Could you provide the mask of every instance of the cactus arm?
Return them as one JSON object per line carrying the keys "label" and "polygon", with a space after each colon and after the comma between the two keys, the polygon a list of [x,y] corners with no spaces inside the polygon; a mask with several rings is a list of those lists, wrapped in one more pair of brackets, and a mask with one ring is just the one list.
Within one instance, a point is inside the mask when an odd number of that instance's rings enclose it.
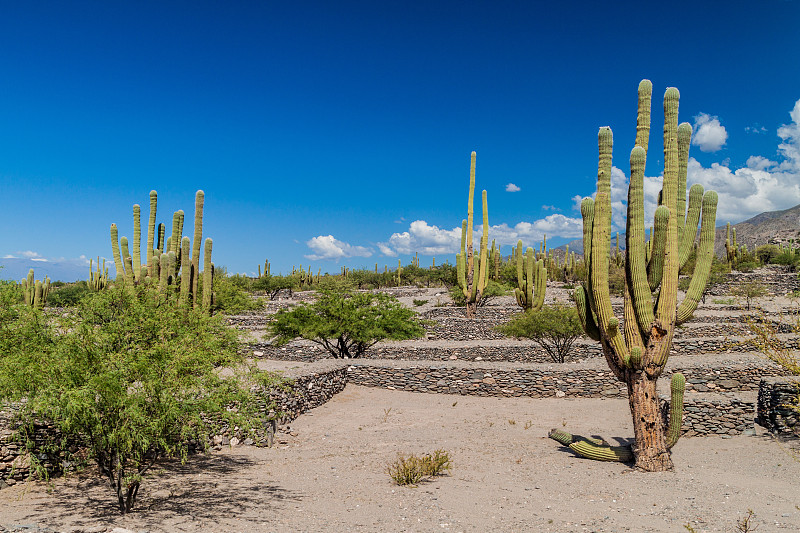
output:
{"label": "cactus arm", "polygon": [[681,434],[681,430],[683,414],[683,399],[685,388],[685,377],[680,373],[673,373],[671,380],[670,416],[666,434],[666,440],[667,448],[670,449],[677,443]]}
{"label": "cactus arm", "polygon": [[488,281],[488,275],[489,271],[488,264],[488,233],[489,229],[488,218],[488,213],[487,190],[482,190],[482,235],[480,247],[480,260],[479,281],[478,292],[482,295]]}
{"label": "cactus arm", "polygon": [[640,146],[636,146],[631,152],[630,160],[631,174],[628,196],[626,234],[626,283],[632,303],[639,329],[645,334],[654,318],[652,295],[650,285],[647,278],[646,255],[644,237],[644,212],[643,183],[645,164],[645,150]]}
{"label": "cactus arm", "polygon": [[680,247],[683,237],[683,231],[685,226],[686,204],[687,171],[688,167],[688,156],[691,139],[692,128],[690,124],[684,122],[679,125],[677,131],[678,163],[678,174],[677,197],[676,211],[677,221],[677,235],[679,246]]}
{"label": "cactus arm", "polygon": [[[691,187],[689,194],[689,208],[687,213],[683,232],[681,236],[679,251],[680,261],[680,267],[683,267],[691,254],[692,248],[696,238],[696,229],[700,220],[704,191],[702,185],[696,184]],[[683,217],[679,216],[679,223]]]}
{"label": "cactus arm", "polygon": [[534,311],[538,311],[542,309],[544,302],[546,289],[547,271],[543,261],[538,261],[535,270],[536,274],[534,275],[535,295],[531,309]]}
{"label": "cactus arm", "polygon": [[153,261],[152,250],[154,249],[155,241],[156,223],[157,201],[157,192],[154,190],[150,190],[150,209],[148,223],[147,246],[146,250],[147,258],[147,266],[148,274],[152,279],[153,275]]}
{"label": "cactus arm", "polygon": [[591,459],[605,461],[628,462],[632,461],[634,457],[629,446],[610,446],[604,443],[601,439],[588,438],[578,435],[573,435],[565,431],[556,429],[552,429],[547,436],[552,439],[568,447],[579,455]]}
{"label": "cactus arm", "polygon": [[133,277],[135,282],[139,282],[141,275],[141,213],[141,209],[138,204],[134,204],[133,209],[133,221],[134,225],[132,257],[133,271]]}
{"label": "cactus arm", "polygon": [[[677,214],[678,156],[677,125],[679,94],[677,88],[671,87],[666,90],[664,97],[664,112],[665,116],[664,131],[664,175],[662,191],[664,204],[669,210],[661,287],[656,308],[656,318],[664,328],[673,331],[672,325],[675,319],[677,304],[677,290],[679,263],[677,240],[677,219],[679,214],[682,218],[684,213]],[[664,357],[668,354],[669,343],[663,343]],[[656,361],[661,359],[657,354]]]}
{"label": "cactus arm", "polygon": [[127,237],[123,236],[120,240],[121,249],[122,253],[122,259],[125,266],[124,278],[127,283],[134,284],[134,279],[132,259],[129,250]]}
{"label": "cactus arm", "polygon": [[213,243],[211,238],[206,238],[204,245],[204,260],[203,283],[203,289],[202,300],[203,310],[210,314],[212,305],[213,295],[213,267],[211,259]]}
{"label": "cactus arm", "polygon": [[[191,258],[192,273],[191,280],[191,293],[195,299],[198,292],[198,287],[200,267],[200,251],[202,239],[203,212],[204,210],[204,191],[199,190],[196,192],[195,205],[194,232],[192,243]],[[267,277],[269,274],[269,264],[265,259],[265,265],[264,272]]]}
{"label": "cactus arm", "polygon": [[715,223],[718,198],[717,193],[713,191],[709,191],[703,196],[700,244],[697,253],[697,259],[688,290],[677,311],[676,323],[680,324],[689,319],[696,308],[708,281],[714,253]]}
{"label": "cactus arm", "polygon": [[181,305],[185,305],[187,304],[192,284],[192,277],[193,269],[191,261],[190,249],[191,245],[189,237],[183,237],[181,248],[181,281],[179,297]]}
{"label": "cactus arm", "polygon": [[112,247],[112,252],[115,264],[116,274],[116,280],[123,280],[125,272],[120,252],[119,244],[118,231],[116,224],[111,224],[110,231],[110,235]]}
{"label": "cactus arm", "polygon": [[600,341],[601,338],[600,333],[590,307],[587,295],[588,291],[581,284],[577,289],[575,294],[579,317],[581,321],[584,330],[589,337],[596,341]]}
{"label": "cactus arm", "polygon": [[165,293],[168,284],[169,268],[168,253],[161,253],[159,261],[159,280],[158,289],[161,294]]}
{"label": "cactus arm", "polygon": [[524,259],[521,251],[522,249],[522,241],[519,239],[517,247],[515,250],[516,269],[518,290],[524,294],[525,289],[524,276]]}
{"label": "cactus arm", "polygon": [[636,135],[635,146],[639,146],[643,148],[646,157],[648,149],[650,128],[651,116],[651,107],[652,83],[648,80],[643,80],[639,83],[638,92],[637,134]]}
{"label": "cactus arm", "polygon": [[667,207],[661,205],[656,208],[654,219],[654,226],[651,235],[651,244],[649,260],[647,266],[647,270],[649,286],[651,291],[655,291],[661,283],[664,269],[664,252],[666,248],[668,223],[670,214]]}

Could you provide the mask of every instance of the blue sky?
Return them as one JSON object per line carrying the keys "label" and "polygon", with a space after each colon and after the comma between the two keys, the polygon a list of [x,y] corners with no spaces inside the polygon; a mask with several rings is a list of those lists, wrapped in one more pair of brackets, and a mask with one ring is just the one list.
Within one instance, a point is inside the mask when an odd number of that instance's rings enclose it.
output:
{"label": "blue sky", "polygon": [[122,235],[132,236],[132,204],[140,203],[146,216],[149,190],[159,192],[159,220],[168,223],[177,208],[192,214],[195,190],[205,190],[205,235],[214,238],[214,262],[232,272],[251,273],[269,257],[274,273],[302,264],[336,273],[341,266],[395,265],[419,251],[423,265],[453,259],[466,209],[470,151],[477,151],[477,190],[487,189],[491,232],[509,253],[511,242],[538,243],[545,232],[551,245],[567,242],[580,234],[580,217],[574,199],[594,193],[598,127],[610,125],[615,133],[615,194],[620,208],[625,194],[628,155],[635,135],[636,87],[643,77],[654,82],[653,123],[647,173],[654,188],[661,171],[661,96],[668,85],[681,89],[680,119],[696,126],[690,178],[720,192],[718,223],[737,222],[764,211],[788,208],[800,203],[800,38],[800,0],[765,0],[761,2],[400,2],[16,2],[0,6],[0,257],[35,258],[43,270],[58,260],[83,266],[86,257],[111,257],[109,225],[116,222]]}

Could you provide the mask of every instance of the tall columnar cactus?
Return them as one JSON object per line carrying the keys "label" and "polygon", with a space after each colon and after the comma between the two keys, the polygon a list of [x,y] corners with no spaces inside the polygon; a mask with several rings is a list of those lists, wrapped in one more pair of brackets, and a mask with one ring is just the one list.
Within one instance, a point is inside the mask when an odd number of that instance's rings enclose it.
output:
{"label": "tall columnar cactus", "polygon": [[206,238],[204,245],[204,258],[203,281],[202,306],[203,309],[210,314],[214,298],[213,297],[213,264],[211,260],[213,242],[211,238]]}
{"label": "tall columnar cactus", "polygon": [[[650,262],[646,261],[643,182],[650,126],[650,103],[652,87],[647,79],[640,84],[636,143],[630,156],[631,174],[628,196],[625,258],[624,323],[613,315],[608,284],[611,215],[610,190],[612,135],[610,128],[601,128],[599,134],[599,161],[596,199],[584,199],[581,206],[584,228],[584,249],[588,273],[586,283],[575,292],[579,314],[588,335],[601,343],[606,360],[614,375],[627,385],[636,441],[632,449],[637,467],[650,472],[673,469],[667,438],[660,411],[656,383],[666,364],[676,326],[690,318],[698,303],[708,279],[713,253],[717,196],[712,190],[704,193],[698,184],[690,191],[688,215],[685,211],[686,176],[691,129],[689,124],[677,125],[679,94],[676,88],[668,88],[664,97],[664,176],[659,206],[656,210]],[[699,218],[702,218],[696,265],[686,297],[679,305],[677,299],[678,274],[682,258],[681,251],[694,242]]]}
{"label": "tall columnar cactus", "polygon": [[[165,227],[163,223],[156,225],[157,194],[154,189],[150,194],[150,211],[145,255],[146,259],[146,270],[142,268],[141,243],[141,215],[139,205],[134,205],[134,227],[133,250],[128,250],[128,239],[124,236],[120,238],[116,224],[111,225],[112,250],[117,271],[117,280],[133,284],[147,282],[157,284],[165,293],[169,285],[175,285],[181,302],[199,307],[203,304],[198,285],[200,273],[200,245],[202,233],[204,194],[202,190],[197,191],[195,201],[194,240],[182,236],[185,216],[182,210],[176,211],[173,215],[171,236],[165,240]],[[178,277],[181,281],[179,291],[177,285]],[[212,291],[211,283],[206,289]]]}
{"label": "tall columnar cactus", "polygon": [[542,259],[536,260],[533,248],[528,247],[523,257],[522,251],[522,240],[517,243],[515,258],[516,262],[517,286],[514,291],[517,303],[521,307],[525,310],[539,311],[543,306],[546,288],[547,270]]}
{"label": "tall columnar cactus", "polygon": [[473,202],[475,186],[475,176],[476,152],[472,151],[471,155],[469,192],[468,197],[468,218],[462,222],[461,251],[457,256],[457,270],[458,282],[466,301],[466,318],[475,318],[476,310],[488,282],[488,207],[486,190],[482,190],[483,231],[479,248],[479,257],[475,257],[472,240],[473,222]]}
{"label": "tall columnar cactus", "polygon": [[46,302],[50,286],[50,280],[47,276],[42,280],[35,280],[34,269],[31,268],[26,278],[22,278],[23,291],[25,304],[36,309],[43,309]]}
{"label": "tall columnar cactus", "polygon": [[108,280],[108,269],[105,263],[105,259],[102,260],[102,267],[99,256],[97,259],[97,270],[95,271],[93,267],[93,262],[90,258],[90,269],[89,288],[96,291],[102,290],[107,286]]}

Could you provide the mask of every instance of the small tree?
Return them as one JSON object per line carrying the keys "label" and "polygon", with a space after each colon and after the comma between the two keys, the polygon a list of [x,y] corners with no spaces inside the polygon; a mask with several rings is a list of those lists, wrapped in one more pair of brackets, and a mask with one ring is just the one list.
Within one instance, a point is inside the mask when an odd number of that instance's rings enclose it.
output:
{"label": "small tree", "polygon": [[761,297],[767,294],[766,289],[762,283],[754,280],[747,280],[739,283],[731,289],[731,294],[736,297],[745,299],[746,305],[746,310],[750,310],[751,303],[753,299]]}
{"label": "small tree", "polygon": [[413,311],[402,306],[394,297],[381,293],[356,292],[346,287],[332,286],[319,289],[316,301],[310,304],[302,303],[292,309],[278,311],[271,326],[271,332],[275,337],[272,341],[277,345],[283,345],[297,338],[310,340],[322,346],[335,358],[354,358],[362,356],[367,349],[383,339],[402,340],[421,336],[425,332]]}
{"label": "small tree", "polygon": [[[23,428],[42,418],[50,420],[66,439],[83,443],[115,492],[120,513],[132,511],[144,475],[160,457],[178,457],[185,461],[190,439],[206,448],[208,437],[216,433],[222,424],[245,429],[254,427],[259,418],[254,379],[265,385],[266,375],[249,371],[237,350],[236,334],[220,321],[188,306],[178,306],[149,286],[120,285],[82,300],[74,316],[57,323],[48,323],[40,313],[33,310],[0,324],[0,399],[19,402]],[[229,378],[220,377],[221,368],[243,371]]]}
{"label": "small tree", "polygon": [[555,363],[563,363],[568,355],[575,340],[584,333],[576,308],[559,304],[553,304],[535,312],[530,311],[517,315],[505,324],[498,326],[497,330],[508,336],[529,338],[545,350]]}
{"label": "small tree", "polygon": [[272,275],[265,275],[253,282],[252,289],[256,291],[261,290],[265,291],[270,300],[274,300],[282,290],[288,289],[291,296],[298,283],[296,278],[292,276]]}

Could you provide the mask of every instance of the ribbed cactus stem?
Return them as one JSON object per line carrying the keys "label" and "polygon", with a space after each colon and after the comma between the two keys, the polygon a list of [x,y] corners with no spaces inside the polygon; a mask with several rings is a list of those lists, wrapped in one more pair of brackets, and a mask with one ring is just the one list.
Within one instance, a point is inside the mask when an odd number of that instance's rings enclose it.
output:
{"label": "ribbed cactus stem", "polygon": [[673,373],[671,381],[670,416],[666,436],[667,449],[671,449],[677,442],[681,434],[681,430],[683,414],[683,399],[685,388],[685,377],[680,373]]}
{"label": "ribbed cactus stem", "polygon": [[120,250],[119,243],[118,230],[116,224],[111,224],[110,231],[110,235],[112,247],[112,252],[115,264],[116,274],[116,279],[120,280],[124,279],[125,272]]}
{"label": "ribbed cactus stem", "polygon": [[132,257],[133,271],[133,277],[135,282],[139,282],[141,275],[141,209],[138,204],[134,204],[133,209],[133,221],[134,225]]}
{"label": "ribbed cactus stem", "polygon": [[191,256],[191,243],[189,237],[183,237],[181,248],[181,281],[179,297],[181,305],[187,305],[190,296],[192,284],[192,274],[193,270]]}
{"label": "ribbed cactus stem", "polygon": [[[192,242],[191,257],[191,286],[190,290],[195,302],[195,306],[197,306],[197,300],[200,265],[200,251],[202,239],[202,234],[204,203],[204,191],[197,190],[195,200],[194,233]],[[269,276],[269,262],[265,260],[264,275]]]}
{"label": "ribbed cactus stem", "polygon": [[212,239],[206,238],[204,245],[204,259],[203,282],[203,286],[202,303],[204,311],[210,314],[212,305],[213,295],[213,268],[211,259],[213,243]]}
{"label": "ribbed cactus stem", "polygon": [[152,251],[155,245],[156,229],[157,196],[156,190],[150,190],[150,209],[148,223],[147,246],[146,250],[148,275],[152,278],[154,277],[153,266],[153,256]]}
{"label": "ribbed cactus stem", "polygon": [[124,277],[125,281],[130,284],[134,283],[133,265],[131,256],[129,250],[128,241],[127,237],[123,236],[120,240],[120,243],[122,255],[122,259],[125,266]]}

